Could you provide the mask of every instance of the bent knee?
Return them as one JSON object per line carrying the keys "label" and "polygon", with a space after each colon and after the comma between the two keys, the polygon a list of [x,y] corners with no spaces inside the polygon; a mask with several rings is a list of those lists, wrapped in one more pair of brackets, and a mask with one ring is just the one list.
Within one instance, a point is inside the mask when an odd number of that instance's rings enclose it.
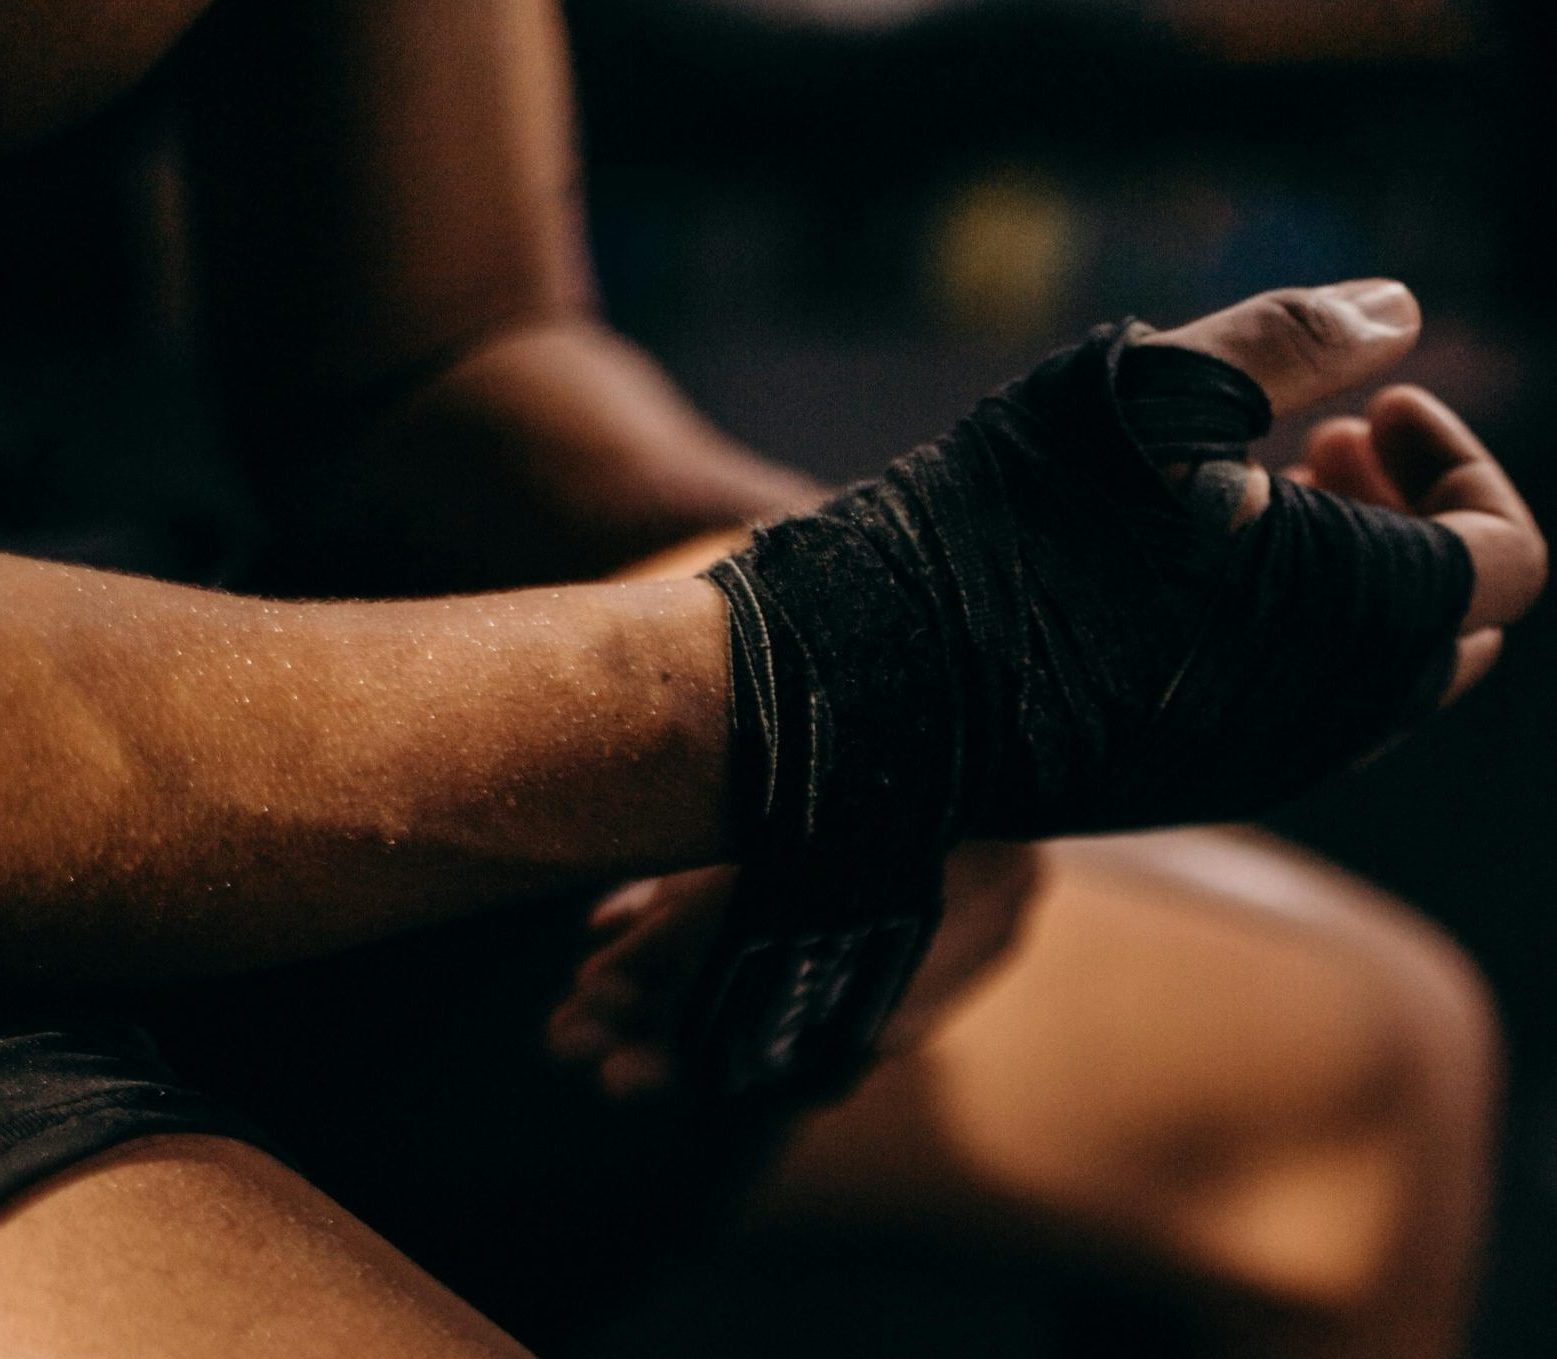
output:
{"label": "bent knee", "polygon": [[1498,1028],[1487,989],[1470,961],[1437,931],[1359,880],[1267,839],[1208,832],[1174,832],[1055,846],[1039,921],[1003,970],[939,1031],[922,1064],[942,1157],[995,1212],[1020,1215],[1045,1234],[1061,1223],[1196,1276],[1289,1304],[1335,1310],[1377,1293],[1410,1250],[1410,1234],[1429,1212],[1475,1226],[1476,1196],[1483,1193],[1498,1075]]}
{"label": "bent knee", "polygon": [[1282,1304],[1342,1314],[1375,1304],[1398,1284],[1403,1263],[1420,1248],[1424,1224],[1438,1223],[1462,1237],[1442,1249],[1470,1251],[1487,1191],[1501,1057],[1499,1027],[1489,989],[1472,961],[1447,938],[1422,921],[1401,917],[1360,948],[1356,963],[1371,987],[1365,1040],[1333,1054],[1326,1095],[1310,1116],[1251,1139],[1232,1128],[1216,1162],[1224,1173],[1207,1177],[1184,1218],[1189,1248],[1215,1277]]}

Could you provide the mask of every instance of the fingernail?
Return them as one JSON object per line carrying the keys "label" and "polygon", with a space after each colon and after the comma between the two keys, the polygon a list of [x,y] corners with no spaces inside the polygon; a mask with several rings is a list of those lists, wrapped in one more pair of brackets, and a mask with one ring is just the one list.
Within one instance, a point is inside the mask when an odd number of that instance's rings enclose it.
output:
{"label": "fingernail", "polygon": [[1409,290],[1398,282],[1389,281],[1364,287],[1349,295],[1347,300],[1373,325],[1383,331],[1393,334],[1415,329],[1419,322],[1418,308]]}
{"label": "fingernail", "polygon": [[618,910],[640,910],[652,903],[658,887],[657,881],[653,879],[639,879],[631,882],[618,889],[607,897],[605,903]]}

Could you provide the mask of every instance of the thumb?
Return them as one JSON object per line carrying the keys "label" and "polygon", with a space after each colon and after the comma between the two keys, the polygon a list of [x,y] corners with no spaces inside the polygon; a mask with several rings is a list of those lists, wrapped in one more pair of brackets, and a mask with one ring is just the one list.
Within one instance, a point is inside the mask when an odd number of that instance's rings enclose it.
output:
{"label": "thumb", "polygon": [[1419,306],[1407,287],[1395,281],[1373,278],[1305,289],[1283,289],[1264,293],[1176,329],[1154,333],[1142,342],[1177,346],[1209,353],[1243,370],[1264,388],[1277,417],[1337,394],[1372,379],[1396,364],[1415,345],[1421,322]]}

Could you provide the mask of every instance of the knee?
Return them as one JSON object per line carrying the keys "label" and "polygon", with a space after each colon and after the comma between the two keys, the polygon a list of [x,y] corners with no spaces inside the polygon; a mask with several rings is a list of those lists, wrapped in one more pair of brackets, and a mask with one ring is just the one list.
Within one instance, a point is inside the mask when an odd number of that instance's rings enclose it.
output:
{"label": "knee", "polygon": [[1500,1024],[1490,987],[1474,961],[1446,936],[1433,928],[1414,921],[1413,939],[1400,939],[1387,962],[1388,977],[1380,976],[1384,1019],[1398,1093],[1383,1111],[1390,1126],[1422,1129],[1428,1123],[1442,1131],[1455,1131],[1457,1143],[1485,1144],[1501,1085],[1502,1045]]}
{"label": "knee", "polygon": [[1359,1005],[1349,1039],[1312,1064],[1324,1075],[1301,1109],[1288,1109],[1272,1124],[1256,1121],[1223,1130],[1217,1173],[1207,1177],[1191,1220],[1195,1249],[1215,1277],[1271,1301],[1335,1316],[1369,1309],[1400,1288],[1403,1278],[1430,1267],[1447,1271],[1446,1278],[1468,1273],[1487,1196],[1501,1064],[1499,1026],[1489,989],[1472,961],[1443,935],[1418,921],[1392,916],[1354,943]]}

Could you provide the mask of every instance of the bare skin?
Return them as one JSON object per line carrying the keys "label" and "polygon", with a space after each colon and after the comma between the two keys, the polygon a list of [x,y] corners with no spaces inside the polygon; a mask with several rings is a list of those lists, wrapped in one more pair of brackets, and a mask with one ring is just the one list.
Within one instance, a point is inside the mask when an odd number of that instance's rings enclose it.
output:
{"label": "bare skin", "polygon": [[16,558],[0,558],[7,596],[0,691],[10,715],[0,743],[13,774],[5,789],[0,864],[9,976],[72,982],[216,971],[302,957],[476,909],[483,901],[717,858],[721,844],[727,688],[722,602],[704,582],[589,586],[452,600],[302,605],[271,603]]}
{"label": "bare skin", "polygon": [[22,148],[83,120],[139,82],[208,6],[207,0],[20,0],[0,12],[0,107],[0,153]]}
{"label": "bare skin", "polygon": [[[451,857],[493,889],[706,863],[720,855],[723,625],[713,592],[695,583],[391,605],[273,606],[11,560],[3,566],[37,602],[17,644],[81,684],[40,688],[31,669],[7,675],[19,783],[51,792],[17,809],[27,834],[5,849],[29,948],[59,976],[157,974],[176,952],[214,970],[335,946],[469,907],[439,896]],[[550,4],[338,2],[250,7],[260,30],[283,34],[283,133],[223,162],[220,137],[190,145],[191,189],[213,258],[241,258],[256,244],[302,262],[288,290],[245,289],[243,271],[227,269],[220,312],[243,334],[223,348],[237,408],[257,418],[253,442],[307,450],[319,402],[337,399],[389,542],[412,541],[456,584],[525,577],[523,512],[566,525],[542,555],[572,552],[567,572],[604,568],[691,532],[789,508],[809,489],[734,450],[590,317],[574,217],[564,64]],[[1156,876],[1113,873],[1106,894],[1119,911],[1073,910],[1075,944],[1054,955],[1077,1007],[1053,1006],[1052,1053],[1119,1067],[1119,1102],[1093,1103],[1094,1125],[1046,1132],[1034,1116],[1052,1072],[1034,1072],[1035,1099],[1002,1124],[981,1075],[1022,1058],[1008,1022],[960,1020],[932,1050],[956,1073],[941,1104],[956,1147],[933,1191],[1008,1241],[1041,1221],[1084,1222],[1108,1251],[1289,1308],[1319,1331],[1285,1329],[1300,1354],[1449,1354],[1475,1232],[1485,1081],[1449,1090],[1471,1114],[1459,1125],[1432,1084],[1471,1067],[1430,1037],[1409,1046],[1426,1076],[1376,1119],[1346,1119],[1381,1016],[1358,1010],[1360,1044],[1313,1033],[1313,1086],[1271,1091],[1282,1034],[1270,1031],[1230,1068],[1210,1122],[1235,1164],[1277,1168],[1244,1182],[1210,1175],[1178,1197],[1111,1174],[1132,1133],[1176,1128],[1177,1089],[1148,1080],[1163,1054],[1099,1025],[1078,993],[1156,914]],[[254,1354],[510,1355],[524,1352],[261,1152],[179,1137],[128,1149],[61,1176],[0,1216],[0,1338],[19,1356],[141,1355]],[[1426,395],[1395,389],[1346,435],[1318,433],[1313,478],[1378,475],[1413,509],[1452,517],[1477,559],[1479,593],[1457,683],[1472,682],[1496,648],[1476,639],[1517,617],[1541,584],[1543,546],[1501,473]],[[0,41],[0,135],[19,145],[68,124],[135,82],[204,6],[39,0],[6,15],[26,42]],[[1326,370],[1338,389],[1373,376],[1414,336],[1414,324],[1383,341],[1350,329],[1317,352],[1272,317],[1292,307],[1267,301],[1199,329],[1200,343],[1256,371],[1269,353]],[[1030,900],[1021,850],[967,895],[971,937],[997,942]],[[1238,992],[1227,976],[1138,1016],[1151,1034],[1223,1033]],[[1336,1217],[1329,1241],[1367,1247],[1336,1259],[1279,1249],[1294,1204]],[[1218,951],[1162,928],[1154,977],[1214,976]],[[1324,1110],[1343,1172],[1312,1175],[1289,1112]],[[317,502],[278,491],[279,514],[328,543],[330,469]],[[1418,1260],[1384,1219],[1439,1222],[1442,1254]],[[1451,1161],[1384,1131],[1414,1119],[1454,1132]],[[599,720],[617,744],[558,750],[556,719]],[[1410,976],[1395,948],[1380,948],[1376,971],[1344,962],[1331,1000],[1361,999],[1341,975]],[[980,1214],[955,1171],[972,1163],[1004,1211]],[[1440,986],[1475,1024],[1474,988],[1448,968]],[[1404,1217],[1345,1218],[1361,1183],[1363,1204],[1408,1206]],[[275,201],[281,234],[256,242],[250,213]],[[155,919],[133,909],[155,887],[182,907]],[[267,198],[244,174],[280,169],[288,193]],[[299,889],[313,901],[306,918],[266,916]],[[48,812],[61,767],[72,780],[69,817]],[[243,108],[196,121],[243,137]],[[840,1177],[869,1201],[871,1182],[825,1152]],[[616,503],[632,507],[624,532],[589,512]],[[192,797],[158,785],[167,768],[190,771]],[[1404,1319],[1401,1303],[1435,1293],[1451,1302]],[[1289,938],[1266,967],[1306,966]],[[299,667],[320,712],[296,713]],[[434,713],[442,736],[409,749],[406,728],[425,732]],[[678,684],[670,710],[660,707],[664,659]],[[1277,1109],[1272,1124],[1251,1128],[1237,1109]],[[418,40],[431,29],[463,36],[452,49]],[[502,149],[469,174],[471,146]],[[272,722],[216,720],[258,706]],[[976,946],[951,971],[971,971],[990,949]],[[1344,931],[1319,952],[1363,947]],[[471,639],[495,617],[500,645]],[[905,1124],[880,1123],[884,1154]],[[275,135],[267,106],[248,115]]]}
{"label": "bare skin", "polygon": [[[824,1232],[889,1233],[1004,1265],[1078,1254],[1197,1299],[1213,1351],[1291,1359],[1434,1358],[1455,1353],[1474,1278],[1485,1211],[1497,1053],[1494,1018],[1476,976],[1447,943],[1375,891],[1273,843],[1201,831],[1057,847],[1013,908],[1021,938],[917,1049],[886,1061],[848,1102],[819,1115],[793,1143],[749,1210],[749,1231],[799,1224]],[[345,1354],[484,1359],[527,1354],[288,1169],[240,1143],[185,1137],[145,1140],[62,1174],[0,1215],[0,1347],[21,1359],[191,1359],[218,1351],[242,1359],[334,1359]]]}
{"label": "bare skin", "polygon": [[249,1146],[211,1137],[148,1138],[97,1158],[11,1206],[0,1221],[0,1254],[7,1276],[7,1302],[0,1310],[0,1343],[17,1359],[190,1359],[217,1353],[237,1359],[342,1359],[357,1354],[402,1359],[516,1359],[529,1353],[290,1170]]}
{"label": "bare skin", "polygon": [[[723,766],[723,636],[716,593],[693,583],[377,607],[270,604],[14,560],[0,564],[26,608],[12,613],[0,680],[19,720],[4,737],[10,757],[52,771],[7,792],[17,833],[0,848],[0,875],[32,941],[0,966],[72,979],[231,967],[300,955],[466,911],[498,895],[717,858]],[[188,90],[187,192],[209,278],[225,386],[267,488],[278,536],[313,591],[395,591],[394,566],[449,589],[591,575],[693,531],[785,511],[815,493],[802,478],[759,461],[700,418],[649,362],[595,319],[578,221],[567,65],[558,17],[550,3],[362,3],[226,5]],[[135,81],[207,6],[37,3],[6,12],[19,40],[0,44],[0,135],[34,140],[65,128]],[[557,778],[581,794],[591,758],[637,764],[648,800],[600,819],[594,797],[557,799]],[[64,895],[117,946],[83,948],[56,903]],[[335,563],[382,562],[374,580],[342,579]],[[522,748],[526,711],[550,756]],[[42,681],[91,672],[89,693]],[[228,96],[252,75],[262,87],[250,102]],[[178,902],[177,913],[134,911],[148,899]],[[187,789],[171,786],[166,769],[190,770]],[[261,267],[280,257],[287,286]]]}
{"label": "bare skin", "polygon": [[195,251],[206,260],[207,298],[236,433],[285,543],[282,588],[362,594],[482,589],[596,576],[692,534],[796,509],[817,493],[806,479],[754,456],[693,410],[649,360],[598,320],[581,226],[580,175],[573,140],[570,75],[560,18],[551,1],[240,3],[220,7],[191,60],[184,138]]}
{"label": "bare skin", "polygon": [[987,978],[958,999],[922,1047],[886,1062],[847,1103],[819,1115],[791,1147],[754,1209],[754,1231],[778,1222],[902,1234],[1009,1264],[1058,1255],[1091,1259],[1195,1298],[1211,1351],[1295,1359],[1454,1355],[1469,1310],[1484,1229],[1499,1061],[1495,1016],[1482,984],[1450,943],[1379,892],[1266,837],[1195,831],[1055,845],[1017,943]]}

